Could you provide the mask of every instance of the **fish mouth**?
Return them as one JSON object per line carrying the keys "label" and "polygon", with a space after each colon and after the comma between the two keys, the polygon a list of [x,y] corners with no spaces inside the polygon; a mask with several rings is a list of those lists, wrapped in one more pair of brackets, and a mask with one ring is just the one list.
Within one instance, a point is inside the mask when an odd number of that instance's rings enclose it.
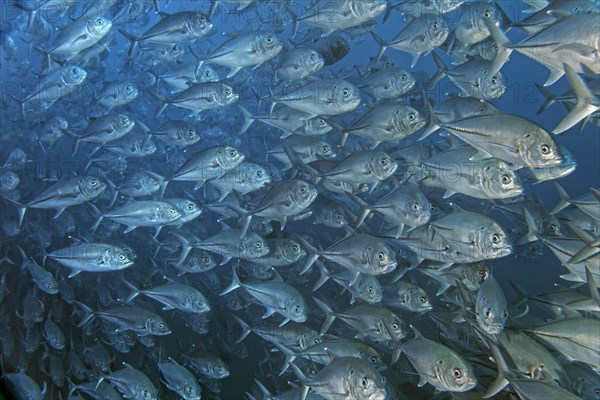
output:
{"label": "fish mouth", "polygon": [[386,390],[384,389],[379,389],[372,394],[370,395],[368,399],[371,400],[385,400],[386,396]]}

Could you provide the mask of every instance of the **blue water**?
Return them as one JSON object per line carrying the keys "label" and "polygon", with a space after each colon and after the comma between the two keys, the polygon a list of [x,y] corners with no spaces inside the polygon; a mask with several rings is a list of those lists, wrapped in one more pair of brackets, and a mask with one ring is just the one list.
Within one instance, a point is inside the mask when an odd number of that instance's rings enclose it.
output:
{"label": "blue water", "polygon": [[[141,91],[136,100],[114,110],[126,113],[154,130],[169,118],[183,119],[193,123],[201,134],[201,141],[185,150],[172,151],[155,139],[159,147],[156,153],[142,159],[128,158],[126,170],[119,169],[114,160],[97,164],[106,177],[117,183],[126,175],[143,168],[169,177],[178,163],[196,151],[215,145],[232,145],[247,155],[246,161],[258,162],[282,180],[281,164],[265,159],[265,149],[278,145],[277,136],[257,122],[242,136],[236,135],[243,118],[235,106],[204,112],[191,119],[188,110],[169,106],[161,117],[154,116],[159,103],[147,92],[157,87],[145,83],[151,77],[143,72],[163,68],[127,58],[129,43],[117,30],[122,29],[137,35],[145,31],[159,20],[150,1],[118,1],[104,16],[109,17],[129,6],[143,9],[133,18],[114,22],[109,52],[85,66],[88,76],[83,85],[45,111],[27,111],[24,119],[18,104],[12,97],[25,98],[42,78],[46,62],[43,56],[26,42],[48,49],[59,31],[80,15],[86,2],[76,4],[63,15],[53,10],[39,12],[34,16],[5,0],[0,3],[2,45],[0,79],[2,107],[0,111],[0,162],[4,163],[10,151],[17,147],[24,150],[30,162],[18,172],[21,181],[13,199],[25,204],[51,185],[54,179],[83,174],[88,160],[105,156],[103,149],[91,155],[92,146],[82,144],[77,154],[72,156],[73,139],[62,136],[48,152],[43,150],[37,137],[41,125],[51,116],[64,116],[69,122],[71,131],[77,135],[84,130],[90,116],[97,116],[99,109],[95,99],[105,84],[114,81],[132,81]],[[59,390],[66,399],[66,383],[60,390],[52,385],[48,376],[39,367],[48,363],[42,356],[50,352],[66,361],[67,350],[57,351],[40,346],[34,353],[26,354],[22,345],[23,323],[14,313],[23,313],[24,300],[34,287],[29,274],[18,267],[22,262],[16,248],[20,246],[41,265],[44,249],[49,252],[73,242],[62,232],[56,231],[52,210],[28,210],[20,233],[8,235],[5,228],[17,221],[17,208],[7,200],[2,200],[0,211],[2,230],[2,289],[9,293],[0,300],[0,315],[5,329],[2,362],[4,371],[17,372],[21,367],[42,386],[43,381],[48,384],[47,398],[57,399]],[[239,331],[229,314],[260,317],[264,308],[253,306],[247,311],[231,311],[217,293],[230,282],[229,266],[212,270],[220,279],[220,287],[211,287],[200,277],[189,278],[217,305],[209,316],[209,335],[198,335],[185,326],[186,318],[161,309],[152,301],[144,302],[169,320],[173,332],[168,338],[157,337],[155,349],[163,345],[163,358],[170,356],[177,359],[193,343],[219,353],[226,359],[232,374],[222,382],[221,394],[212,398],[238,399],[253,386],[252,377],[270,382],[261,371],[265,357],[273,357],[274,372],[278,371],[280,361],[277,355],[268,352],[269,344],[253,335],[246,340],[247,358],[240,358],[216,346],[219,341],[233,341]],[[492,102],[504,112],[529,119],[551,132],[567,114],[564,107],[557,103],[541,114],[536,113],[545,100],[534,85],[546,82],[549,70],[515,51],[501,71],[509,82],[506,94]],[[283,30],[278,33],[288,48],[293,40],[291,18],[275,4],[261,4],[240,13],[226,12],[220,6],[212,19],[214,27],[209,36],[198,40],[192,46],[198,53],[206,54],[226,40],[226,35],[264,29],[276,29],[283,23]],[[576,127],[552,139],[572,152],[577,162],[577,170],[558,182],[572,198],[577,198],[600,186],[600,128],[589,122],[580,133]],[[569,285],[558,277],[567,271],[547,248],[542,256],[534,261],[517,254],[488,262],[510,301],[514,295],[507,280],[517,281],[527,292],[540,293],[553,289],[555,284]],[[267,113],[275,61],[269,61],[254,70],[245,68],[231,79],[224,79],[228,69],[214,66],[223,80],[240,93],[239,103],[253,111],[257,109],[257,96],[262,97],[260,113]],[[365,73],[369,58],[377,55],[378,47],[370,34],[350,39],[351,51],[338,64],[324,67],[316,76],[325,77],[335,76],[358,83],[354,66]],[[123,234],[122,226],[113,236],[132,247],[137,255],[136,263],[128,273],[148,280],[156,253],[166,251],[150,238],[151,228],[138,228],[133,234]],[[169,392],[160,382],[155,360],[143,355],[156,352],[137,344],[126,354],[114,352],[111,371],[120,370],[122,361],[134,363],[148,374],[166,399]],[[82,329],[72,327],[81,316],[71,316],[74,306],[63,301],[59,295],[50,295],[37,291],[36,296],[44,302],[46,318],[50,309],[62,307],[63,317],[59,324],[65,336],[74,335],[81,351]],[[97,287],[119,282],[120,274],[102,277],[83,272],[87,276],[71,279],[77,297],[93,303],[93,309],[104,309],[95,293]],[[310,221],[289,223],[286,234],[312,234],[315,243],[331,244],[344,233],[314,228]],[[76,228],[70,235],[76,239],[95,240],[89,229],[94,220],[89,207],[81,205],[66,210],[74,217]],[[560,201],[552,181],[537,184],[525,184],[525,196],[540,199],[548,211]],[[394,10],[387,22],[379,15],[374,32],[386,40],[393,38],[408,21]],[[186,10],[208,10],[210,2],[172,0],[167,4],[159,0],[160,10],[170,13]],[[191,223],[207,237],[219,231],[215,213],[207,211]],[[194,192],[192,184],[172,183],[167,191],[174,196],[190,195],[201,204],[206,200],[204,189]],[[520,1],[502,1],[498,3],[512,21],[521,20],[524,7]],[[410,69],[411,55],[389,48],[384,55],[399,67]],[[304,289],[306,297],[310,297],[316,274],[307,281],[285,271],[285,281]],[[445,78],[427,93],[434,102],[445,101],[449,80]],[[412,72],[423,71],[431,76],[437,71],[431,55],[423,55]],[[45,266],[56,278],[67,279],[68,270],[49,260]],[[451,201],[482,210],[486,202],[458,196]],[[307,325],[317,330],[323,319],[312,303]],[[509,232],[517,227],[497,210],[489,214]],[[565,77],[547,89],[558,96],[570,89]],[[365,104],[350,114],[336,119],[347,124],[367,110]],[[110,209],[107,194],[92,202],[104,211]],[[526,36],[513,28],[507,35],[516,42]],[[340,140],[336,132],[331,132],[324,137],[333,146]],[[168,243],[169,227],[158,236],[157,242]],[[49,234],[47,246],[42,246],[39,237],[44,231]],[[185,44],[183,62],[194,62]],[[301,10],[308,6],[308,1],[295,1],[294,7]],[[298,38],[310,27],[300,22]],[[450,21],[457,20],[460,10],[447,16]],[[430,285],[426,290],[433,297],[436,289]],[[418,134],[398,145],[416,141]],[[132,134],[142,135],[139,123]],[[120,292],[112,288],[113,303]],[[8,36],[14,40],[14,48],[7,44]],[[202,397],[211,398],[205,386]],[[32,27],[27,26],[27,18],[33,18]],[[450,65],[450,56],[444,56],[445,64]],[[11,342],[15,348],[6,351]],[[348,306],[340,302],[338,309]],[[275,142],[265,143],[265,137]]]}

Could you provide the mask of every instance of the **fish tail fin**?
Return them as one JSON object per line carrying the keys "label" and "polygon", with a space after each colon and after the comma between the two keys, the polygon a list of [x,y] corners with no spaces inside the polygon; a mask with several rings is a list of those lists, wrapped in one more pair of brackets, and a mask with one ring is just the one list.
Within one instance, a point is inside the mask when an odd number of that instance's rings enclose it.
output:
{"label": "fish tail fin", "polygon": [[136,44],[138,43],[139,39],[133,35],[127,32],[123,29],[119,29],[119,31],[124,37],[130,41],[130,46],[128,50],[128,57],[131,57]]}
{"label": "fish tail fin", "polygon": [[306,250],[308,254],[307,255],[305,264],[301,270],[300,275],[301,275],[307,272],[315,261],[319,258],[319,252],[314,246],[304,239],[298,235],[298,239]]}
{"label": "fish tail fin", "polygon": [[232,270],[232,283],[219,294],[221,296],[231,292],[236,289],[242,287],[242,284],[240,280],[235,267],[233,267]]}
{"label": "fish tail fin", "polygon": [[333,129],[339,133],[340,137],[340,141],[338,145],[338,147],[343,147],[348,137],[348,130],[345,128],[340,124],[330,119],[325,119],[325,120]]}
{"label": "fish tail fin", "polygon": [[317,261],[317,265],[320,271],[320,276],[316,283],[315,284],[312,290],[313,292],[316,291],[322,286],[330,279],[330,275],[329,272],[323,263]]}
{"label": "fish tail fin", "polygon": [[346,194],[347,196],[360,207],[360,211],[356,220],[354,227],[355,230],[361,225],[371,212],[372,210],[367,203],[356,195],[347,191]]}
{"label": "fish tail fin", "polygon": [[536,83],[537,84],[535,84],[538,90],[546,99],[546,100],[542,105],[537,112],[537,114],[541,114],[543,112],[553,104],[555,103],[555,97],[557,97],[542,86]]}
{"label": "fish tail fin", "polygon": [[436,65],[437,70],[433,77],[427,83],[426,87],[429,89],[433,88],[437,83],[440,80],[446,75],[448,69],[439,55],[434,51],[432,51],[431,54]]}
{"label": "fish tail fin", "polygon": [[81,327],[86,324],[93,320],[96,316],[96,315],[95,311],[83,303],[80,302],[75,300],[74,303],[78,305],[82,310],[84,312],[84,316],[77,326],[77,327]]}
{"label": "fish tail fin", "polygon": [[141,293],[139,289],[134,285],[130,282],[124,278],[122,280],[123,282],[132,292],[128,297],[126,300],[126,303],[129,303],[134,299]]}
{"label": "fish tail fin", "polygon": [[320,329],[320,336],[327,332],[335,320],[335,316],[334,312],[331,307],[321,300],[313,296],[313,299],[317,305],[326,315],[326,317]]}
{"label": "fish tail fin", "polygon": [[524,289],[517,283],[509,278],[509,283],[517,295],[517,298],[512,302],[513,307],[518,307],[522,305],[527,302],[528,296]]}
{"label": "fish tail fin", "polygon": [[[422,97],[430,118],[430,121],[427,127],[419,138],[418,141],[422,140],[426,138],[433,133],[440,129],[439,122],[440,122],[437,116],[425,91],[422,92]],[[434,54],[436,53],[431,53]]]}
{"label": "fish tail fin", "polygon": [[242,114],[244,121],[238,133],[238,135],[245,133],[254,122],[255,120],[254,116],[250,113],[247,109],[240,105],[238,105],[238,108]]}
{"label": "fish tail fin", "polygon": [[566,116],[553,131],[554,134],[561,133],[569,129],[593,113],[600,109],[600,102],[597,97],[593,94],[578,74],[574,71],[572,67],[563,63],[563,67],[570,85],[576,97],[576,103]]}
{"label": "fish tail fin", "polygon": [[240,318],[235,315],[233,315],[234,319],[239,323],[242,330],[242,332],[240,336],[236,341],[236,343],[239,343],[245,339],[251,332],[251,330],[248,324]]}
{"label": "fish tail fin", "polygon": [[552,215],[556,214],[571,204],[571,201],[568,195],[564,189],[558,183],[554,182],[555,183],[555,187],[560,197],[560,200],[558,204],[554,207],[550,213]]}
{"label": "fish tail fin", "polygon": [[506,35],[500,29],[496,24],[484,19],[484,22],[492,38],[496,44],[497,48],[496,56],[492,62],[491,66],[489,70],[489,76],[492,76],[498,73],[504,64],[508,61],[511,54],[513,50],[512,45]]}
{"label": "fish tail fin", "polygon": [[506,377],[509,370],[505,360],[502,355],[500,350],[496,343],[488,339],[487,341],[492,353],[492,356],[498,369],[498,374],[495,379],[487,389],[483,397],[484,398],[489,398],[494,396],[506,387],[509,383]]}
{"label": "fish tail fin", "polygon": [[383,39],[376,34],[372,31],[370,31],[371,34],[374,39],[380,48],[378,53],[375,59],[374,64],[378,64],[385,51],[387,50],[388,46],[383,40]]}
{"label": "fish tail fin", "polygon": [[279,373],[279,376],[283,375],[287,370],[296,358],[297,356],[289,349],[283,345],[276,345],[277,348],[285,355],[285,359],[283,363],[282,367]]}
{"label": "fish tail fin", "polygon": [[18,202],[7,198],[6,200],[7,200],[17,208],[18,214],[18,225],[19,229],[21,228],[24,217],[27,210],[27,206],[22,204]]}
{"label": "fish tail fin", "polygon": [[159,117],[169,104],[168,100],[164,98],[164,97],[152,90],[149,90],[149,92],[154,98],[160,102],[159,108],[157,109],[156,116]]}

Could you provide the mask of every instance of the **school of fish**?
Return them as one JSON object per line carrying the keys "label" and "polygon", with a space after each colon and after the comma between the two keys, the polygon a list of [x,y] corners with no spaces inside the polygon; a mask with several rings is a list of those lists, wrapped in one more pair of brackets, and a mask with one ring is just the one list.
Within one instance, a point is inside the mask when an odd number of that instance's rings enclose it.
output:
{"label": "school of fish", "polygon": [[[600,399],[600,77],[600,2],[593,0],[5,0],[0,6],[0,124],[0,265],[0,392],[8,399],[256,400],[537,399]],[[536,115],[521,107],[515,91],[524,80],[529,97],[541,103]]]}

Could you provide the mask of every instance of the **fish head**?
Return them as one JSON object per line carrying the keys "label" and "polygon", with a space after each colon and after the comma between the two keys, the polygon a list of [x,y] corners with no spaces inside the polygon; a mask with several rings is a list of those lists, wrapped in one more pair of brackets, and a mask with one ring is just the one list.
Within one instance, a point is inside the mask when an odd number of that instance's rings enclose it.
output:
{"label": "fish head", "polygon": [[181,124],[176,127],[177,131],[176,136],[187,146],[194,144],[200,140],[200,136],[197,130],[193,125],[189,124]]}
{"label": "fish head", "polygon": [[368,364],[358,363],[352,363],[347,369],[347,374],[344,380],[344,386],[353,399],[368,400],[385,400],[386,396],[385,381],[383,377],[372,367]]}
{"label": "fish head", "polygon": [[122,114],[115,114],[112,119],[112,126],[115,131],[121,133],[126,133],[132,130],[135,125],[135,120],[134,120],[126,115]]}
{"label": "fish head", "polygon": [[517,140],[517,149],[523,159],[528,167],[538,168],[556,166],[562,163],[563,159],[562,153],[557,145],[547,133],[540,126],[529,132]]}
{"label": "fish head", "polygon": [[80,179],[78,187],[80,191],[86,199],[90,200],[98,196],[107,189],[107,183],[103,181],[99,178],[94,176],[85,176]]}
{"label": "fish head", "polygon": [[271,32],[266,32],[257,32],[255,36],[255,42],[257,51],[261,54],[262,58],[266,59],[270,59],[274,57],[282,51],[283,47],[283,42],[275,33]]}
{"label": "fish head", "polygon": [[270,252],[270,247],[262,237],[255,233],[250,232],[243,238],[241,243],[242,247],[242,252],[246,258],[259,258],[266,255]]}
{"label": "fish head", "polygon": [[505,322],[508,316],[508,312],[505,306],[500,308],[494,307],[486,302],[486,298],[481,298],[481,309],[478,310],[477,319],[479,326],[489,334],[492,335],[498,335],[504,330]]}
{"label": "fish head", "polygon": [[314,117],[309,119],[305,120],[305,131],[312,136],[316,136],[325,134],[332,130],[332,127],[326,122],[324,118],[320,117]]}
{"label": "fish head", "polygon": [[63,78],[66,83],[72,86],[80,85],[87,77],[87,71],[75,65],[66,66],[63,74]]}
{"label": "fish head", "polygon": [[211,309],[210,305],[206,299],[203,296],[193,295],[186,299],[186,302],[189,308],[195,313],[205,313],[210,311]]}
{"label": "fish head", "polygon": [[549,237],[558,237],[563,236],[564,233],[561,229],[561,224],[558,218],[553,215],[549,214],[541,218],[541,232],[542,236]]}
{"label": "fish head", "polygon": [[394,112],[393,119],[393,124],[396,130],[409,134],[413,133],[422,128],[427,124],[427,120],[423,116],[421,113],[414,108],[410,106],[402,106],[397,108]]}
{"label": "fish head", "polygon": [[256,233],[262,236],[266,236],[270,235],[273,231],[273,227],[270,220],[267,220],[263,218],[253,218],[251,222],[249,227],[249,231]]}
{"label": "fish head", "polygon": [[347,225],[348,221],[347,221],[344,209],[340,206],[336,206],[325,209],[323,214],[327,225],[334,228],[341,228]]}
{"label": "fish head", "polygon": [[417,189],[407,197],[404,206],[404,216],[409,221],[408,224],[412,226],[420,226],[426,224],[431,219],[431,212],[430,203],[426,196]]}
{"label": "fish head", "polygon": [[260,186],[262,187],[272,182],[271,176],[267,170],[262,166],[257,164],[251,163],[246,163],[244,170],[244,180]]}
{"label": "fish head", "polygon": [[282,254],[286,261],[294,262],[297,261],[306,256],[307,253],[303,246],[298,242],[294,240],[290,240],[285,242],[284,242],[281,248]]}
{"label": "fish head", "polygon": [[396,89],[396,91],[402,93],[406,93],[413,89],[416,85],[416,81],[414,77],[410,72],[401,69],[392,73],[390,77],[390,86]]}
{"label": "fish head", "polygon": [[305,301],[301,295],[295,296],[296,295],[291,295],[287,297],[285,304],[286,316],[293,321],[297,323],[302,323],[306,322],[307,318],[307,307]]}
{"label": "fish head", "polygon": [[[460,359],[459,359],[457,355],[456,360],[439,360],[434,367],[436,377],[448,391],[455,392],[465,392],[471,390],[476,386],[477,382],[476,378],[470,366]],[[450,357],[454,359],[455,357]]]}
{"label": "fish head", "polygon": [[136,85],[130,82],[123,82],[119,84],[118,89],[119,93],[123,99],[123,100],[128,101],[134,100],[139,95],[139,91]]}
{"label": "fish head", "polygon": [[316,199],[318,192],[316,188],[311,184],[307,182],[300,180],[293,181],[288,190],[288,197],[292,203],[298,206],[303,207],[307,207]]}
{"label": "fish head", "polygon": [[322,55],[316,51],[312,49],[306,48],[300,53],[299,58],[299,63],[307,72],[312,73],[320,70],[325,65],[325,61]]}
{"label": "fish head", "polygon": [[101,38],[108,34],[112,27],[112,21],[109,20],[101,16],[88,19],[87,24],[88,30],[90,34],[98,38]]}
{"label": "fish head", "polygon": [[239,100],[239,95],[232,87],[228,85],[223,83],[219,83],[219,88],[217,91],[216,95],[220,104],[227,105],[233,104]]}
{"label": "fish head", "polygon": [[357,14],[361,16],[362,19],[368,20],[373,19],[383,12],[384,12],[387,7],[387,0],[354,0],[354,9]]}
{"label": "fish head", "polygon": [[167,335],[171,333],[171,331],[164,320],[160,319],[148,318],[146,321],[145,327],[148,332],[153,335]]}
{"label": "fish head", "polygon": [[410,291],[407,293],[408,299],[408,303],[412,311],[419,312],[423,312],[431,310],[433,308],[426,293],[422,288],[416,287],[408,290]]}
{"label": "fish head", "polygon": [[482,94],[485,99],[495,99],[501,97],[505,92],[507,88],[506,81],[502,74],[500,72],[488,78],[482,80],[481,85]]}
{"label": "fish head", "polygon": [[217,72],[211,66],[207,64],[203,64],[198,70],[196,74],[196,80],[199,82],[218,82],[219,80],[219,76]]}
{"label": "fish head", "polygon": [[108,265],[112,267],[112,269],[118,270],[125,269],[133,265],[134,262],[123,249],[116,248],[110,252],[109,256]]}
{"label": "fish head", "polygon": [[523,192],[523,188],[517,176],[506,163],[500,160],[490,159],[483,165],[481,185],[486,194],[491,198],[509,198],[521,195]]}
{"label": "fish head", "polygon": [[12,171],[7,169],[6,170],[2,169],[4,170],[0,170],[0,178],[1,182],[0,191],[6,191],[15,189],[19,185],[20,181],[19,177],[16,173]]}
{"label": "fish head", "polygon": [[344,113],[352,111],[357,108],[361,104],[361,100],[358,89],[355,85],[345,80],[341,80],[333,85],[333,100],[336,104],[339,113]]}
{"label": "fish head", "polygon": [[469,291],[477,290],[483,282],[485,282],[489,277],[491,275],[489,266],[483,262],[477,262],[475,263],[465,264],[464,267],[465,269],[463,275],[462,284],[463,282]]}
{"label": "fish head", "polygon": [[381,285],[378,280],[374,276],[366,275],[361,275],[362,279],[359,278],[358,284],[356,289],[360,295],[361,299],[369,303],[373,304],[381,302],[383,298],[383,293]]}
{"label": "fish head", "polygon": [[336,153],[328,143],[319,139],[318,141],[311,145],[312,149],[312,153],[316,155],[320,159],[332,159],[336,157]]}
{"label": "fish head", "polygon": [[512,253],[512,246],[506,234],[500,226],[494,222],[482,227],[479,238],[479,245],[485,258],[487,259],[500,258],[508,255]]}
{"label": "fish head", "polygon": [[381,152],[377,151],[370,157],[368,169],[378,180],[384,180],[391,176],[398,168],[398,163],[392,159],[388,154]]}
{"label": "fish head", "polygon": [[394,253],[388,246],[381,242],[377,242],[365,247],[363,251],[363,259],[365,259],[373,275],[386,274],[396,268],[397,264]]}
{"label": "fish head", "polygon": [[187,25],[189,29],[195,36],[200,37],[206,35],[213,27],[213,23],[204,15],[200,13],[194,13],[188,18]]}
{"label": "fish head", "polygon": [[426,14],[422,16],[425,26],[425,33],[430,42],[431,47],[437,47],[444,43],[449,36],[450,30],[448,24],[444,18],[438,15]]}
{"label": "fish head", "polygon": [[236,149],[230,146],[222,146],[217,152],[217,161],[220,166],[226,170],[230,170],[234,168],[243,162],[246,156],[240,152]]}

